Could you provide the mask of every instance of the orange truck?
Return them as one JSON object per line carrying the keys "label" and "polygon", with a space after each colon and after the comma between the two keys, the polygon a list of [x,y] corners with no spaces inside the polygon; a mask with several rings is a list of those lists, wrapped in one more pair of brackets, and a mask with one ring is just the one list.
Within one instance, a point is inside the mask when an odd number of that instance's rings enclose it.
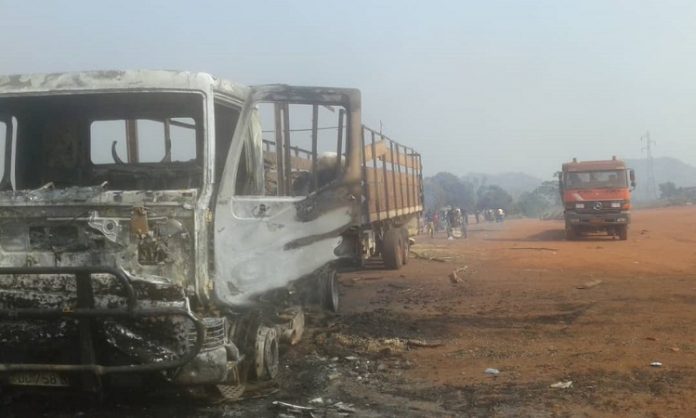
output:
{"label": "orange truck", "polygon": [[570,162],[562,164],[562,170],[559,174],[559,187],[564,207],[565,231],[567,240],[576,240],[581,234],[593,232],[605,231],[609,234],[622,240],[626,240],[628,236],[628,229],[630,222],[631,192],[635,187],[635,174],[633,170],[626,167],[625,163],[614,156],[611,160],[591,161],[579,161],[575,158]]}

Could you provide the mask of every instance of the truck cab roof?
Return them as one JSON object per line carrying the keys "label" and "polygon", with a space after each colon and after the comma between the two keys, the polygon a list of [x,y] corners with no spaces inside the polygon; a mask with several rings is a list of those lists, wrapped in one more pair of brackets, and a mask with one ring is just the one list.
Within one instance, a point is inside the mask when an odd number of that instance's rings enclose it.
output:
{"label": "truck cab roof", "polygon": [[626,169],[625,163],[622,160],[614,159],[609,160],[581,161],[575,161],[562,164],[562,169],[564,172],[585,171],[619,170]]}
{"label": "truck cab roof", "polygon": [[217,91],[241,100],[248,96],[249,87],[215,77],[207,73],[199,72],[160,70],[104,70],[102,71],[90,71],[38,74],[4,75],[0,76],[0,94],[9,96],[39,93],[63,94],[72,92],[81,93],[120,90],[194,90],[209,93]]}

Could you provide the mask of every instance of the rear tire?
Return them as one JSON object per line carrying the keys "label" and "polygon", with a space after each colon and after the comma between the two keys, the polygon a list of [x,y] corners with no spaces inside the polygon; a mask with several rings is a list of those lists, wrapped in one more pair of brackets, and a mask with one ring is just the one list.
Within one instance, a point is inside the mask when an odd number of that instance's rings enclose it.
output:
{"label": "rear tire", "polygon": [[618,228],[618,235],[620,240],[627,240],[628,234],[628,227],[627,225],[623,225]]}
{"label": "rear tire", "polygon": [[339,308],[339,297],[338,282],[336,270],[332,269],[327,269],[329,270],[322,274],[319,280],[319,293],[320,305],[325,309],[332,312],[337,312]]}
{"label": "rear tire", "polygon": [[382,257],[386,268],[389,269],[398,270],[403,265],[403,236],[401,228],[393,228],[386,231],[384,234],[382,245]]}
{"label": "rear tire", "polygon": [[402,246],[401,244],[402,252],[402,263],[403,265],[407,265],[409,260],[410,242],[409,244],[408,230],[405,228],[401,228],[402,232]]}
{"label": "rear tire", "polygon": [[566,240],[571,241],[572,241],[576,240],[578,235],[577,232],[576,228],[572,226],[566,226],[565,232]]}

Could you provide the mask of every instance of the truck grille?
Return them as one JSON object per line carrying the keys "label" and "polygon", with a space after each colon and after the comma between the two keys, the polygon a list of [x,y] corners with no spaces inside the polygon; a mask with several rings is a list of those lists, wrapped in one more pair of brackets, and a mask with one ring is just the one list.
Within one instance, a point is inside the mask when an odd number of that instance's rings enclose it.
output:
{"label": "truck grille", "polygon": [[[225,341],[225,318],[220,318],[211,317],[207,318],[203,318],[202,321],[205,327],[206,331],[204,342],[201,351],[208,351],[224,345]],[[188,334],[188,341],[190,346],[194,345],[196,341],[196,333],[195,328],[191,327]]]}
{"label": "truck grille", "polygon": [[577,212],[582,213],[604,213],[615,212],[617,213],[621,211],[621,208],[611,208],[611,201],[584,201],[585,209],[579,209],[581,208],[576,209]]}

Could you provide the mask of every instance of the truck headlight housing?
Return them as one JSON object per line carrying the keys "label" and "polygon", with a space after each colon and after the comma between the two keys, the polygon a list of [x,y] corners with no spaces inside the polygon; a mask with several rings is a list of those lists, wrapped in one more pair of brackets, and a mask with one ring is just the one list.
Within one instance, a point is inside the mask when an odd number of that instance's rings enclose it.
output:
{"label": "truck headlight housing", "polygon": [[575,208],[578,209],[583,209],[585,208],[585,204],[583,203],[575,203]]}

